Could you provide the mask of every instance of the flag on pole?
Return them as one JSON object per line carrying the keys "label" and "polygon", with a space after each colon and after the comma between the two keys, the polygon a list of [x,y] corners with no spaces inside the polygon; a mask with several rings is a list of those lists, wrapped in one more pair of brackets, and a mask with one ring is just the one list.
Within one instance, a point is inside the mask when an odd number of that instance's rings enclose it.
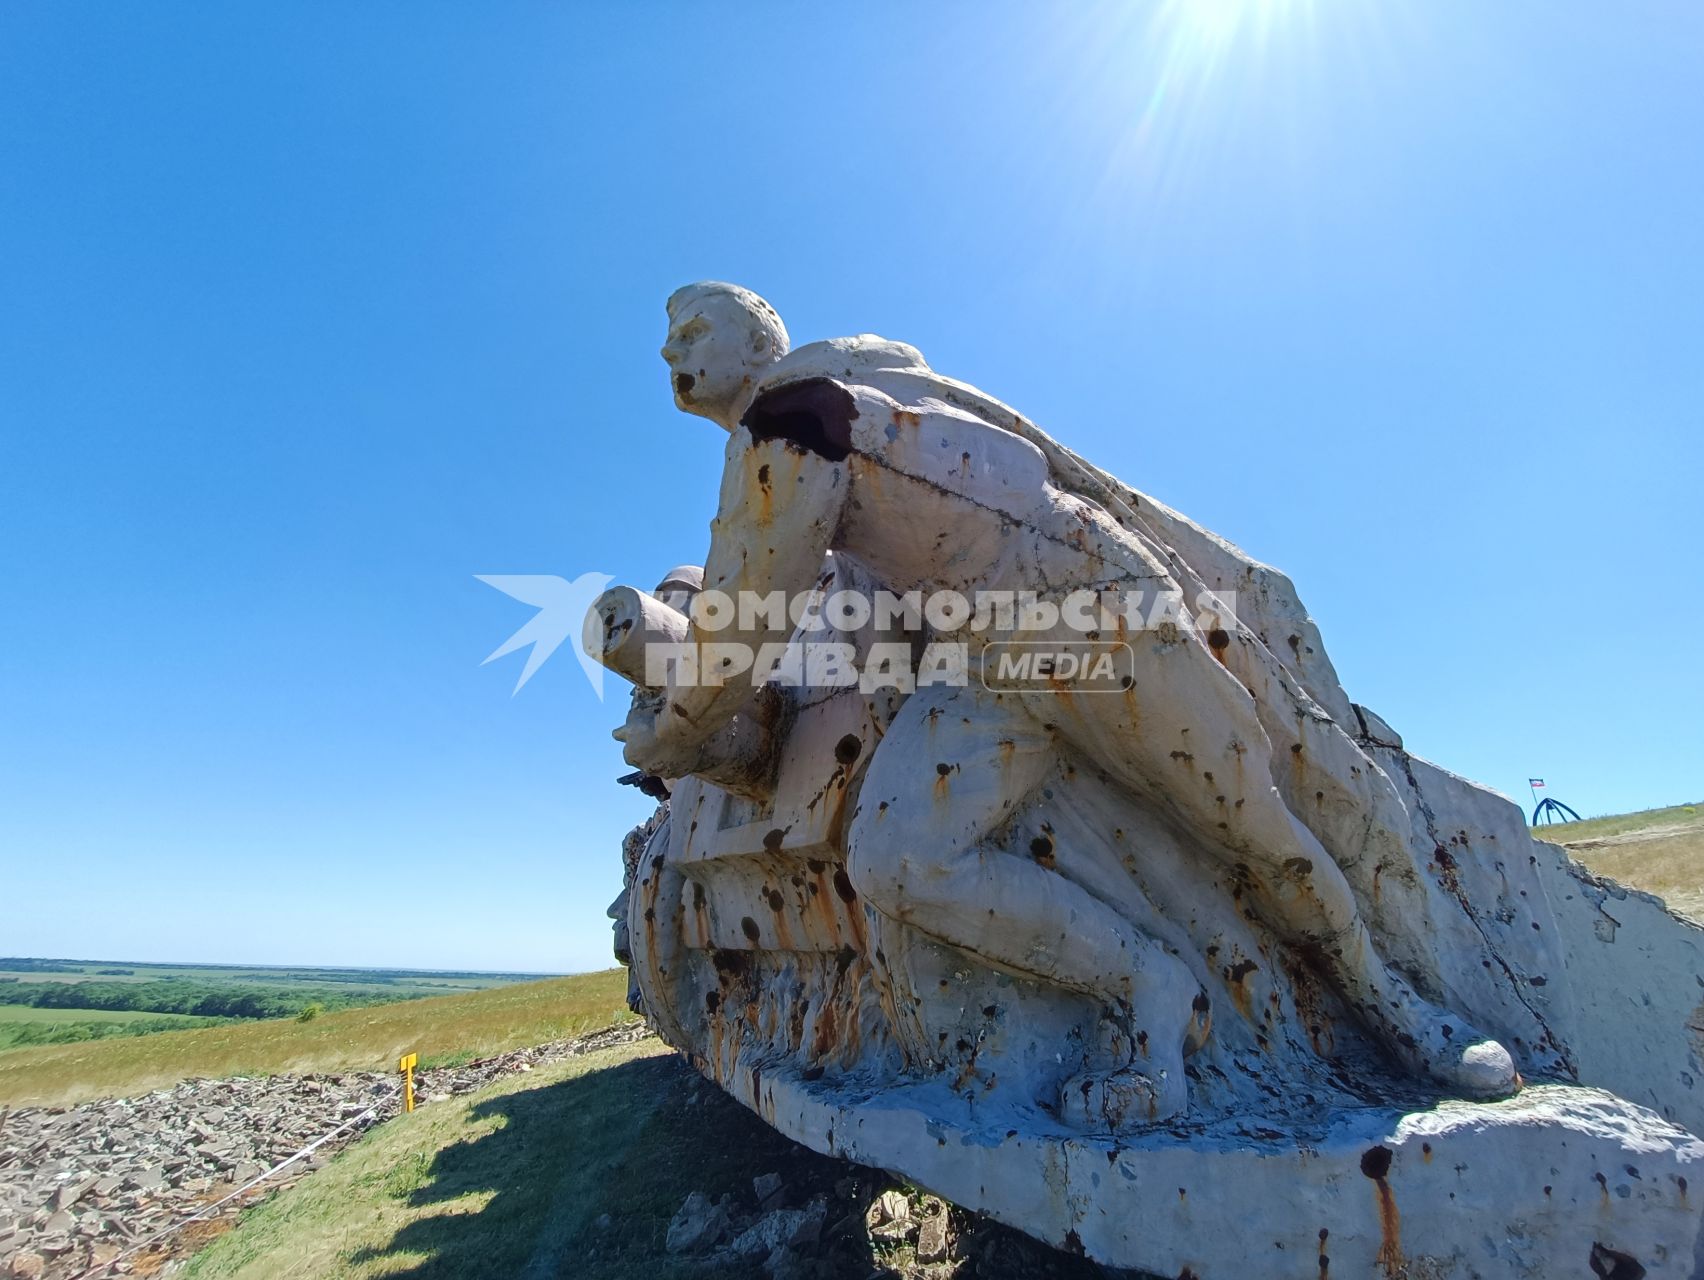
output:
{"label": "flag on pole", "polygon": [[1529,778],[1529,787],[1536,788],[1544,788],[1546,782],[1541,778]]}

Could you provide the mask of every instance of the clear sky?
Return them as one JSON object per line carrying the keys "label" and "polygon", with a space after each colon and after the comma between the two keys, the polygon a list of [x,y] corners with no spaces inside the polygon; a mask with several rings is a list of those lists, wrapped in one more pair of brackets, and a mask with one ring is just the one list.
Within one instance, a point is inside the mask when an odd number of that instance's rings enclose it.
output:
{"label": "clear sky", "polygon": [[531,612],[473,575],[606,573],[640,585],[704,554],[723,437],[672,408],[660,347],[668,292],[700,277],[744,282],[776,303],[797,342],[869,330],[916,344],[937,368],[1008,400],[1090,458],[1292,574],[1353,697],[1382,713],[1419,753],[1525,800],[1529,775],[1587,814],[1701,799],[1700,430],[1704,400],[1704,11],[1696,5],[1380,0],[1083,4],[28,4],[0,11],[0,954],[566,970],[606,966],[620,836],[650,805],[615,783],[622,695],[600,706],[566,648],[514,697],[522,656],[479,665]]}

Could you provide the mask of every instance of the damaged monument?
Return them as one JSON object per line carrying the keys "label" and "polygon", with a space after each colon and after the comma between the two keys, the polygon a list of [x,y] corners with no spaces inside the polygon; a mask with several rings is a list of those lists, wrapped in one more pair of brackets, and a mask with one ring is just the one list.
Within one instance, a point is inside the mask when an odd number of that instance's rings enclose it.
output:
{"label": "damaged monument", "polygon": [[1532,836],[1514,803],[1406,752],[1399,734],[1342,690],[1318,632],[1287,577],[1079,457],[1005,404],[931,369],[916,348],[868,335],[792,348],[778,314],[748,290],[706,282],[670,298],[666,359],[677,405],[730,433],[705,563],[674,568],[653,588],[607,591],[587,617],[586,650],[635,685],[626,724],[615,734],[660,812],[627,839],[627,887],[612,912],[637,1007],[699,1069],[781,1131],[812,1148],[895,1171],[961,1204],[1110,1265],[1170,1276],[1692,1276],[1704,1203],[1700,1039],[1704,1034],[1704,933],[1650,897],[1596,878]]}

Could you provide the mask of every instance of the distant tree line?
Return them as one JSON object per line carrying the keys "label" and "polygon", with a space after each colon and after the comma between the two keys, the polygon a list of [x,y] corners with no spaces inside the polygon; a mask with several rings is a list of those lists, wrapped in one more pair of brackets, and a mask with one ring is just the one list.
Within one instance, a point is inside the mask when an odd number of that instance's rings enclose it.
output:
{"label": "distant tree line", "polygon": [[0,990],[0,1003],[45,1008],[185,1014],[199,1017],[252,1019],[294,1017],[312,1003],[326,1011],[416,997],[395,992],[361,992],[309,986],[253,987],[172,979],[140,982],[7,982]]}

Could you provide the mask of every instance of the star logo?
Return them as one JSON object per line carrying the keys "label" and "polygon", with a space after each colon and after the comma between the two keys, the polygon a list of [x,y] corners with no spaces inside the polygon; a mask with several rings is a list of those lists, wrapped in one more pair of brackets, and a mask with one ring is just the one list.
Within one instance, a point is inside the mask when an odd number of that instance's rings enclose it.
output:
{"label": "star logo", "polygon": [[581,631],[590,608],[613,580],[611,575],[588,571],[570,582],[557,575],[475,575],[479,580],[515,599],[538,608],[538,612],[482,661],[482,666],[531,644],[531,648],[513,692],[517,693],[564,641],[571,638],[578,662],[599,701],[603,701],[605,668],[586,652]]}

